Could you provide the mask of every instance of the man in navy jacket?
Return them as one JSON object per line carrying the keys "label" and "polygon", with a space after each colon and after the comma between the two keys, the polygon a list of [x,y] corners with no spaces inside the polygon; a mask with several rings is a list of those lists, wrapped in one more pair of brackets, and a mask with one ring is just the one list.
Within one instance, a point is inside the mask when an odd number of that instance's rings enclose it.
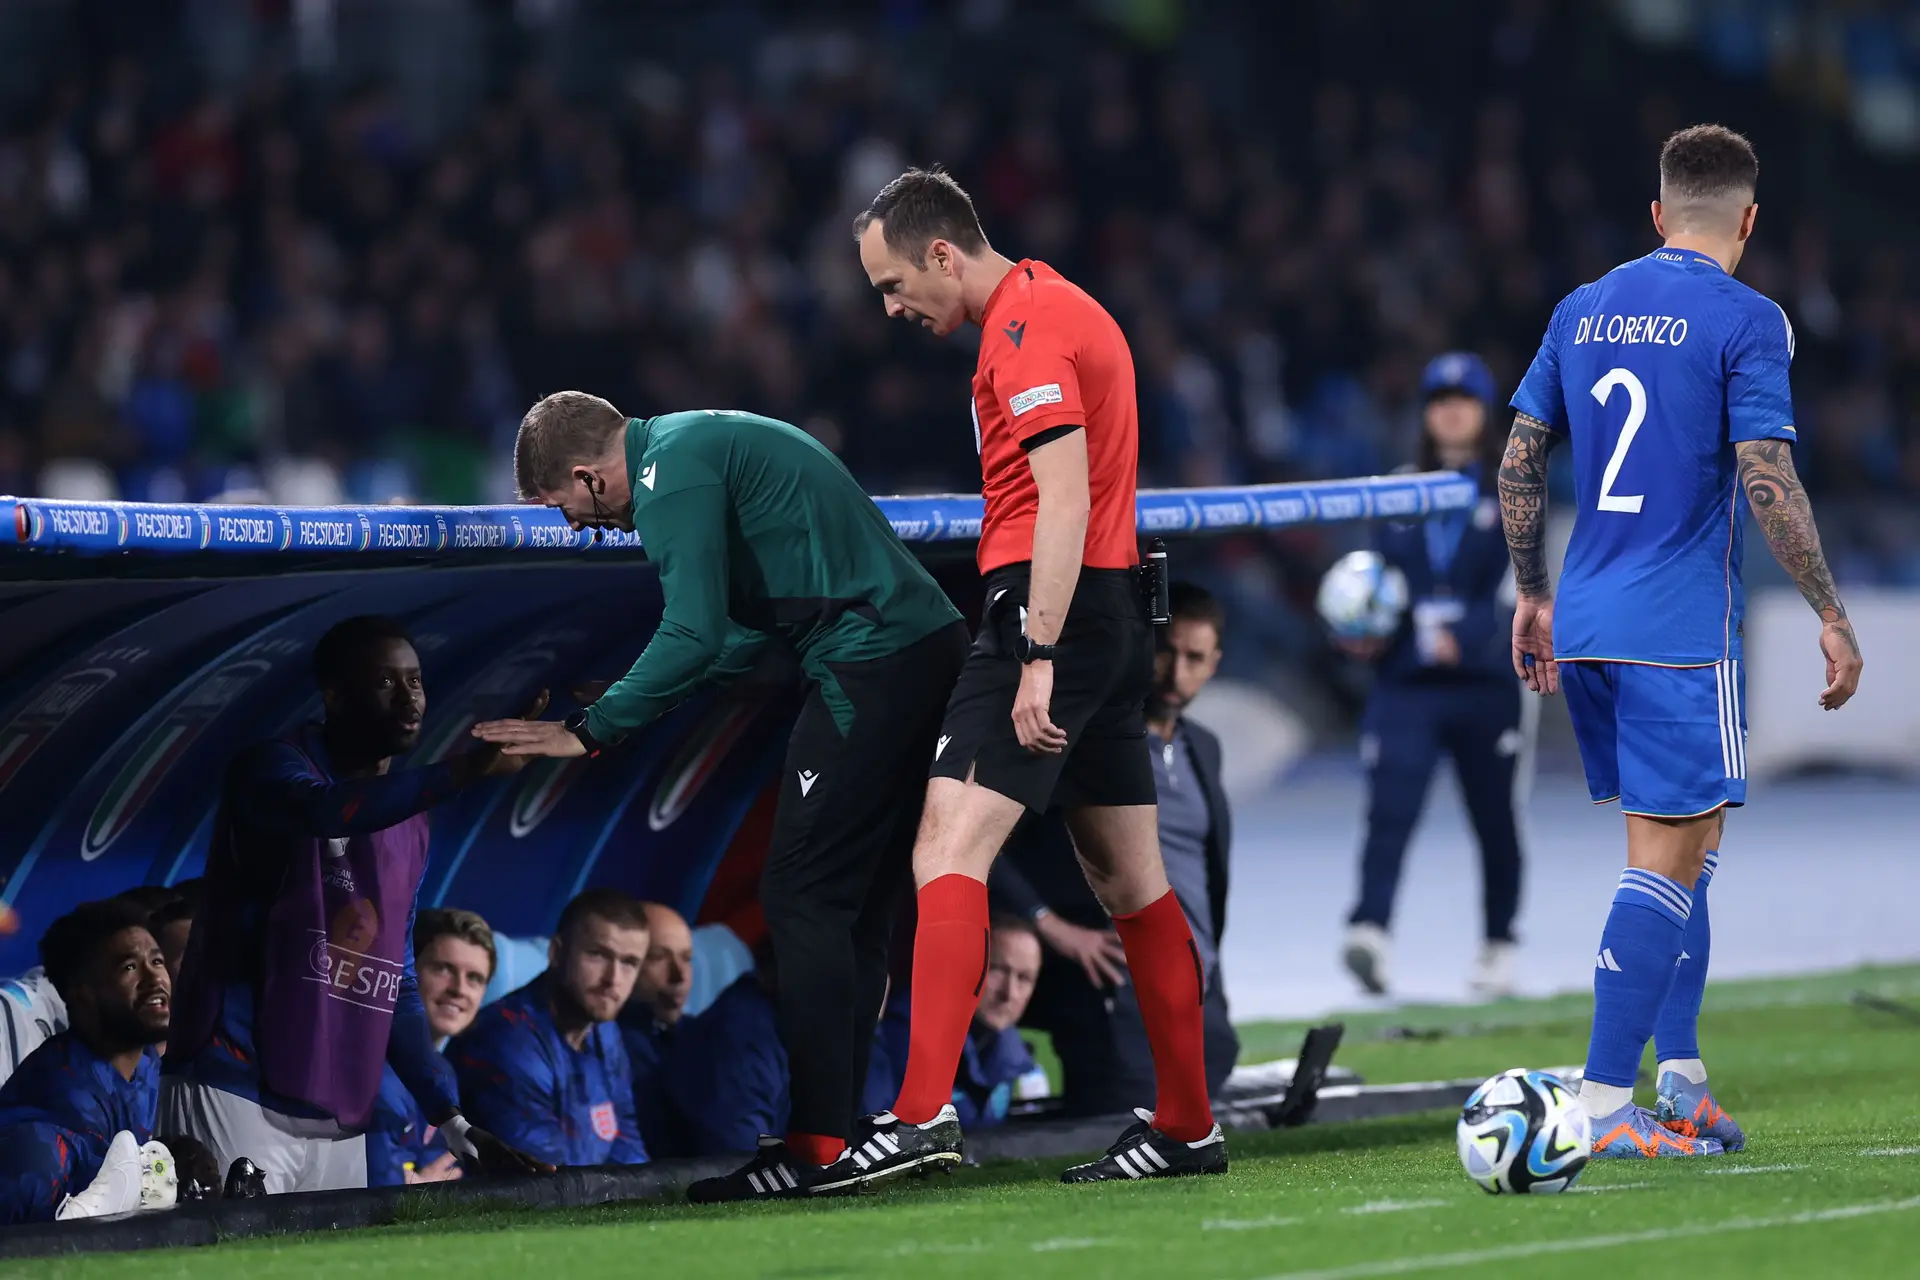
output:
{"label": "man in navy jacket", "polygon": [[512,1147],[555,1165],[639,1164],[649,1159],[634,1111],[632,1073],[615,1019],[628,1000],[649,945],[643,907],[617,890],[587,889],[564,909],[550,946],[548,971],[483,1010],[471,1028],[450,1043],[447,1054],[458,1076],[463,1109]]}

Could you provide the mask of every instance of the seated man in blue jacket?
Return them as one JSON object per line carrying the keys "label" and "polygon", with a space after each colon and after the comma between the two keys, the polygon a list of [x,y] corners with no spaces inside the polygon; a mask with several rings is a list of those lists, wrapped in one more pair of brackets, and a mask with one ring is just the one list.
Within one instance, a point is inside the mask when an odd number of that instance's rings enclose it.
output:
{"label": "seated man in blue jacket", "polygon": [[172,987],[160,946],[146,928],[147,911],[120,898],[86,903],[54,922],[39,943],[45,971],[66,1004],[71,1026],[40,1044],[0,1088],[0,1224],[126,1212],[140,1206],[143,1166],[157,1117],[160,1057],[153,1046],[168,1036]]}
{"label": "seated man in blue jacket", "polygon": [[643,906],[622,892],[604,888],[586,890],[566,905],[549,946],[549,969],[534,981],[485,1008],[469,1030],[452,1040],[446,1052],[458,1076],[463,1111],[514,1148],[556,1165],[641,1164],[649,1159],[635,1115],[632,1073],[615,1019],[628,1001],[650,943]]}
{"label": "seated man in blue jacket", "polygon": [[633,1077],[636,1110],[643,1139],[653,1159],[688,1154],[690,1143],[682,1121],[666,1090],[666,1066],[684,1021],[684,1012],[693,988],[695,953],[692,931],[684,917],[664,903],[643,903],[649,936],[648,950],[630,998],[618,1021]]}
{"label": "seated man in blue jacket", "polygon": [[[952,1100],[964,1129],[975,1130],[1004,1123],[1021,1078],[1039,1069],[1017,1027],[1028,1007],[1042,968],[1043,951],[1038,931],[1028,920],[1002,913],[992,919],[987,972],[956,1076]],[[906,1062],[910,1009],[908,997],[889,1000],[880,1024],[869,1075],[870,1083],[883,1075],[892,1077],[882,1091],[896,1091]]]}
{"label": "seated man in blue jacket", "polygon": [[[436,1049],[443,1052],[450,1038],[468,1029],[478,1013],[495,966],[494,937],[485,920],[473,911],[431,907],[418,913],[413,934],[418,987]],[[458,1180],[463,1174],[457,1159],[390,1064],[384,1073],[367,1137],[368,1186],[379,1186]]]}

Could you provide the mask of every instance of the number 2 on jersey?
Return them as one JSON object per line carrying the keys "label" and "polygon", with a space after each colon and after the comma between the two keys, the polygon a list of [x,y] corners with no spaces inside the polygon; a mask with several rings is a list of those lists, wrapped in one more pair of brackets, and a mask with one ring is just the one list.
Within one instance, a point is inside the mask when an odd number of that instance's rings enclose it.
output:
{"label": "number 2 on jersey", "polygon": [[1624,427],[1603,475],[1597,506],[1599,510],[1639,514],[1645,495],[1615,495],[1612,490],[1626,456],[1646,416],[1648,405],[1646,389],[1640,380],[1626,368],[1616,367],[1607,372],[1590,388],[1593,396],[1603,407],[1616,387],[1624,387],[1628,395],[1628,411]]}

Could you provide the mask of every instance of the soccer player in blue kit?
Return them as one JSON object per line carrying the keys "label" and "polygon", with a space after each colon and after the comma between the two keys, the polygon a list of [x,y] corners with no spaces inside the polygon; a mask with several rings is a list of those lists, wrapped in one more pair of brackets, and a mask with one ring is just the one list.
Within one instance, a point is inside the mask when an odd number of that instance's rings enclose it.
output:
{"label": "soccer player in blue kit", "polygon": [[[1593,800],[1622,802],[1629,851],[1595,959],[1595,1011],[1581,1099],[1592,1117],[1594,1157],[1704,1156],[1742,1148],[1745,1137],[1710,1091],[1695,1031],[1709,960],[1707,896],[1726,810],[1746,797],[1742,661],[1742,490],[1771,549],[1820,618],[1826,677],[1821,706],[1837,710],[1857,689],[1862,656],[1824,555],[1790,451],[1796,434],[1788,376],[1793,330],[1777,304],[1731,278],[1754,224],[1757,158],[1745,137],[1717,125],[1680,130],[1663,145],[1653,221],[1665,245],[1574,291],[1557,306],[1536,358],[1511,403],[1516,415],[1497,486],[1519,597],[1513,628],[1514,670],[1535,693],[1565,692]],[[1578,509],[1556,603],[1543,558],[1548,452],[1562,437],[1572,442]],[[1658,1111],[1635,1107],[1631,1088],[1648,1038],[1656,1040]]]}

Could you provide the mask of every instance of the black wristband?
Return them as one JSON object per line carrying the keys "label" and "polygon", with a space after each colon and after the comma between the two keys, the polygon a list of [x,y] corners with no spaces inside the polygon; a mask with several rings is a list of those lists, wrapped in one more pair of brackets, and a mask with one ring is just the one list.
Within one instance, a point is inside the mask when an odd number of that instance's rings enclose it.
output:
{"label": "black wristband", "polygon": [[603,748],[601,743],[594,737],[588,726],[588,710],[583,708],[568,716],[563,722],[564,727],[573,733],[584,746],[589,757],[597,756]]}
{"label": "black wristband", "polygon": [[1056,658],[1057,644],[1036,644],[1024,631],[1017,636],[1014,645],[1014,654],[1023,665],[1038,661],[1052,661]]}

